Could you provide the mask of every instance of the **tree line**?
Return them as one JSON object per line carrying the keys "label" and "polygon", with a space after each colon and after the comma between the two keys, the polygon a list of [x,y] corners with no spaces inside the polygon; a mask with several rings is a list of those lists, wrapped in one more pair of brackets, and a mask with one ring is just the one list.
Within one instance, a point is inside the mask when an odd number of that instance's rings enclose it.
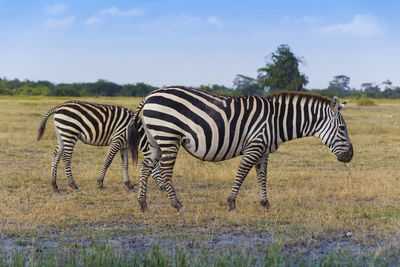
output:
{"label": "tree line", "polygon": [[[342,74],[334,76],[327,87],[322,89],[306,89],[305,87],[308,83],[308,76],[299,72],[299,65],[303,63],[302,58],[295,56],[288,45],[279,45],[277,50],[269,55],[265,65],[257,70],[258,75],[254,78],[239,74],[233,79],[233,87],[228,87],[221,85],[200,85],[199,89],[232,96],[245,95],[257,95],[262,96],[267,93],[283,91],[306,91],[330,97],[336,96],[341,97],[353,97],[358,98],[364,96],[374,98],[400,98],[400,86],[394,86],[390,80],[386,80],[378,84],[370,82],[363,83],[359,89],[351,88],[350,83],[350,77]],[[129,84],[121,85],[105,80],[100,80],[90,83],[65,83],[55,84],[48,81],[21,81],[17,79],[9,80],[6,78],[0,78],[0,95],[32,95],[55,96],[136,96],[141,97],[158,88],[141,82],[134,84]]]}
{"label": "tree line", "polygon": [[54,96],[72,96],[76,97],[83,96],[144,96],[158,88],[141,82],[134,84],[121,85],[105,80],[98,80],[97,82],[87,83],[65,83],[55,84],[48,81],[28,81],[30,80],[21,81],[17,79],[12,80],[8,80],[5,78],[0,78],[0,95],[31,95]]}

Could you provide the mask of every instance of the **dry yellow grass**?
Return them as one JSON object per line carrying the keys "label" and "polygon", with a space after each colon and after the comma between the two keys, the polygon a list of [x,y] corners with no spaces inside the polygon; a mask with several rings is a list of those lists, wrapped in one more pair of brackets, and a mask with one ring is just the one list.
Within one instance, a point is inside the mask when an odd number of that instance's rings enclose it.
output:
{"label": "dry yellow grass", "polygon": [[[74,192],[68,187],[62,162],[60,162],[57,181],[62,193],[53,193],[49,180],[51,159],[56,143],[52,118],[48,122],[43,140],[36,142],[37,129],[44,113],[52,107],[67,100],[62,98],[0,98],[0,231],[27,231],[38,228],[55,227],[65,228],[70,226],[129,224],[154,227],[173,226],[207,227],[211,229],[221,229],[225,227],[238,227],[268,231],[272,234],[289,236],[306,240],[311,237],[327,237],[352,231],[355,239],[400,237],[400,101],[379,101],[376,106],[361,107],[351,102],[343,113],[355,151],[354,159],[346,166],[338,161],[317,138],[305,138],[285,143],[270,157],[268,173],[268,191],[271,210],[267,213],[259,204],[255,170],[251,171],[240,191],[237,201],[237,212],[229,213],[226,200],[231,188],[240,158],[218,163],[201,162],[181,150],[175,167],[173,180],[179,197],[187,209],[186,214],[177,213],[170,206],[165,192],[160,192],[154,182],[150,179],[148,199],[149,212],[142,214],[136,200],[136,192],[127,191],[123,183],[120,157],[116,157],[105,177],[106,190],[98,191],[96,181],[105,157],[107,148],[89,146],[78,142],[73,155],[72,168],[75,181],[80,188],[80,192]],[[86,101],[121,105],[132,109],[136,107],[140,98],[87,98]],[[130,165],[130,177],[134,184],[138,183],[139,167]]]}

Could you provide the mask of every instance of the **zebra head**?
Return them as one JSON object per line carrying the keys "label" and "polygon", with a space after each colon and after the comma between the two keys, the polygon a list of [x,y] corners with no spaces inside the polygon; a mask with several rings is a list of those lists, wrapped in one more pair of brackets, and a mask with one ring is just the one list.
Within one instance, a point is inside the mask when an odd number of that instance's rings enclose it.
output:
{"label": "zebra head", "polygon": [[334,153],[339,161],[347,163],[350,162],[353,156],[353,148],[352,143],[348,135],[346,124],[343,117],[339,111],[344,108],[347,102],[340,103],[337,97],[335,95],[327,108],[327,116],[324,121],[324,125],[325,124],[317,134],[318,137],[322,140],[324,144],[328,146],[332,153]]}

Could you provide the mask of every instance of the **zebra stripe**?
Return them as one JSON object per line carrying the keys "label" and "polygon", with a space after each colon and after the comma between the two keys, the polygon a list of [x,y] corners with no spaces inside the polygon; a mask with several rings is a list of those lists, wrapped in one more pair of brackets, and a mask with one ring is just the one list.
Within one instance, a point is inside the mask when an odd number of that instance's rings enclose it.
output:
{"label": "zebra stripe", "polygon": [[[97,182],[100,188],[103,188],[104,177],[107,170],[117,152],[120,151],[125,185],[130,189],[134,189],[129,179],[128,172],[127,130],[129,124],[133,119],[133,112],[123,107],[112,105],[104,105],[80,101],[69,101],[55,107],[48,111],[44,116],[41,122],[38,132],[38,140],[40,140],[45,130],[47,119],[54,113],[54,121],[58,143],[53,156],[51,171],[51,183],[55,191],[59,191],[56,181],[57,167],[61,157],[64,162],[66,174],[70,186],[74,189],[78,189],[73,179],[71,169],[71,160],[74,147],[77,140],[80,140],[86,144],[98,146],[110,146],[108,150],[106,159]],[[151,153],[140,119],[137,126],[139,128],[138,137],[140,140],[140,148],[146,156]],[[163,188],[161,176],[157,168],[153,171],[152,175],[158,185]]]}
{"label": "zebra stripe", "polygon": [[[235,200],[241,185],[251,168],[255,165],[260,189],[260,202],[265,208],[269,206],[266,191],[267,161],[269,154],[275,151],[281,143],[297,138],[308,136],[315,136],[321,139],[337,157],[339,161],[348,162],[352,159],[353,152],[352,145],[348,135],[345,122],[339,111],[343,106],[335,96],[332,100],[324,97],[301,93],[281,93],[264,97],[250,96],[234,97],[224,96],[182,86],[173,86],[159,89],[146,96],[139,105],[135,114],[135,121],[141,113],[142,123],[151,146],[152,154],[146,157],[142,163],[140,180],[138,201],[141,206],[142,210],[146,210],[146,191],[147,179],[154,165],[160,162],[160,171],[172,206],[179,210],[182,206],[177,197],[171,181],[172,170],[174,165],[179,147],[183,146],[191,155],[199,159],[209,161],[220,161],[243,155],[231,192],[228,198],[231,210],[235,208]],[[137,149],[130,146],[134,159]]]}

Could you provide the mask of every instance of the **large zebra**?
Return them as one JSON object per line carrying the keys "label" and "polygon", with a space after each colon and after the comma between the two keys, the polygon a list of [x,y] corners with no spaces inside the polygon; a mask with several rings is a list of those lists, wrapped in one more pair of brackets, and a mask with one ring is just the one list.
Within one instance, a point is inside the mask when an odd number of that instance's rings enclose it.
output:
{"label": "large zebra", "polygon": [[[108,153],[99,177],[97,181],[99,188],[103,188],[103,182],[105,174],[115,155],[119,150],[121,155],[124,179],[125,185],[130,189],[134,189],[129,179],[128,172],[127,128],[133,117],[133,112],[128,109],[119,106],[98,104],[81,101],[69,101],[50,109],[44,116],[39,127],[37,140],[40,140],[45,130],[47,119],[54,113],[54,120],[58,144],[54,152],[51,170],[51,184],[55,191],[59,191],[56,181],[57,167],[61,157],[65,166],[65,170],[69,185],[76,190],[78,188],[73,179],[71,169],[71,163],[72,155],[75,144],[78,139],[87,144],[99,146],[109,146]],[[144,155],[151,153],[140,119],[138,122],[138,137],[140,140],[140,149]],[[163,188],[161,176],[158,171],[158,166],[153,171],[152,175],[158,185]]]}
{"label": "large zebra", "polygon": [[[331,100],[324,97],[302,93],[281,93],[265,97],[251,96],[234,97],[224,96],[182,86],[172,86],[155,90],[142,100],[137,109],[135,116],[135,122],[140,114],[144,129],[151,147],[152,153],[147,154],[141,166],[138,201],[143,212],[147,209],[146,201],[147,179],[156,163],[160,161],[160,169],[164,184],[172,206],[179,210],[182,206],[176,195],[171,179],[172,171],[175,163],[178,150],[181,145],[193,156],[199,159],[209,161],[220,161],[243,155],[228,201],[231,210],[235,209],[235,200],[241,185],[251,168],[255,166],[258,178],[261,205],[268,208],[269,204],[266,191],[267,163],[269,154],[275,151],[281,143],[297,138],[308,136],[315,136],[321,139],[337,157],[338,161],[349,162],[353,157],[353,147],[348,135],[346,125],[340,111],[346,104],[340,104],[337,96]],[[137,158],[137,150],[136,129],[133,124],[129,129],[129,146],[134,160]]]}

